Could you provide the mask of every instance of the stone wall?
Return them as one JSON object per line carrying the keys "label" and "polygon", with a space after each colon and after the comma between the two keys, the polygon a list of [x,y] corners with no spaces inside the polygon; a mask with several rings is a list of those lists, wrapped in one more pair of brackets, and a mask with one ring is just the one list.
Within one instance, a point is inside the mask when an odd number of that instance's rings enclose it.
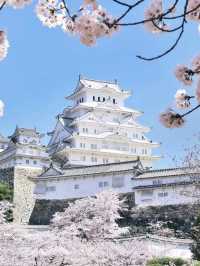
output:
{"label": "stone wall", "polygon": [[122,222],[122,226],[130,226],[132,234],[135,235],[135,234],[154,233],[151,228],[150,224],[154,224],[158,222],[164,222],[166,227],[171,229],[174,231],[174,235],[179,238],[191,238],[191,229],[195,221],[200,214],[200,204],[194,204],[192,205],[188,204],[186,205],[175,205],[161,206],[141,208],[136,207],[131,210]]}
{"label": "stone wall", "polygon": [[65,210],[64,209],[68,207],[69,200],[36,200],[34,208],[29,221],[29,224],[34,225],[46,225],[50,224],[50,222],[53,216],[56,212],[60,212]]}
{"label": "stone wall", "polygon": [[36,169],[28,167],[21,167],[17,166],[14,170],[14,200],[13,198],[14,205],[14,221],[15,223],[24,224],[28,224],[29,222],[30,217],[34,207],[35,203],[34,194],[33,196],[34,183],[30,181],[28,177],[31,177],[40,175],[42,171],[42,169]]}

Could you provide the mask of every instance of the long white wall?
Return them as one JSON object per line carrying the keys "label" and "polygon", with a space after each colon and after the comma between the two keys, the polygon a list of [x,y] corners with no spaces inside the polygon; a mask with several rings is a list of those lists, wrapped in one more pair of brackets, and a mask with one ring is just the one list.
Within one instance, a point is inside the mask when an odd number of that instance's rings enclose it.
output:
{"label": "long white wall", "polygon": [[93,195],[105,189],[112,189],[120,193],[126,193],[132,191],[132,182],[131,180],[132,174],[122,175],[117,175],[95,176],[87,178],[79,177],[81,178],[71,178],[55,180],[49,179],[46,181],[41,181],[36,184],[34,192],[36,198],[45,199],[65,199],[85,197]]}

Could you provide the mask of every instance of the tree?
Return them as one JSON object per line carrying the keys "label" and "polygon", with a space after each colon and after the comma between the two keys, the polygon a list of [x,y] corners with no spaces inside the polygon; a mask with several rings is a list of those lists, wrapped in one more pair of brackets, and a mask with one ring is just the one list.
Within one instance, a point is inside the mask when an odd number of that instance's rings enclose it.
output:
{"label": "tree", "polygon": [[126,230],[119,227],[116,221],[120,218],[119,211],[125,208],[124,201],[119,199],[118,195],[112,191],[103,191],[94,197],[90,197],[78,200],[72,203],[70,203],[68,208],[66,208],[64,212],[56,213],[52,221],[52,227],[60,234],[66,234],[70,237],[78,237],[82,239],[91,240],[110,238],[116,237],[125,232]]}
{"label": "tree", "polygon": [[200,260],[200,214],[199,216],[195,222],[195,223],[192,229],[192,235],[193,243],[191,249],[191,250],[193,254],[193,258],[197,260]]}
{"label": "tree", "polygon": [[[1,249],[0,256],[1,266],[19,266],[23,265],[30,266],[62,266],[66,265],[73,266],[145,266],[147,260],[151,258],[151,253],[143,242],[139,240],[135,240],[127,242],[120,242],[111,237],[116,236],[116,233],[121,231],[115,223],[115,218],[117,218],[119,208],[122,208],[123,204],[118,198],[116,194],[110,191],[100,193],[93,198],[81,199],[70,205],[68,211],[66,210],[62,213],[58,213],[55,217],[52,222],[51,230],[31,233],[27,229],[14,227],[7,225],[0,226],[0,235]],[[103,219],[103,221],[98,220]]]}
{"label": "tree", "polygon": [[[60,27],[64,32],[73,36],[77,36],[82,44],[89,46],[95,45],[98,39],[112,35],[124,27],[133,27],[143,25],[146,30],[156,35],[160,33],[167,35],[178,34],[171,46],[161,53],[155,56],[149,57],[138,55],[137,58],[148,61],[156,60],[165,56],[176,48],[180,41],[185,31],[188,22],[200,22],[200,0],[176,0],[172,1],[154,0],[149,1],[141,0],[132,1],[116,0],[105,1],[109,3],[108,4],[118,8],[118,16],[115,17],[99,4],[103,1],[91,0],[83,0],[81,5],[78,9],[76,4],[66,0],[39,0],[36,7],[36,13],[42,24],[50,28]],[[191,108],[191,99],[196,98],[198,104],[183,114],[173,110],[168,110],[160,115],[160,120],[163,125],[169,128],[180,127],[184,125],[186,116],[200,107],[200,81],[198,81],[195,95],[189,96],[185,90],[179,90],[175,96],[176,102],[176,107],[179,109]],[[193,60],[192,67],[178,65],[175,71],[176,78],[184,83],[184,85],[189,86],[192,84],[194,76],[198,76],[200,72],[200,55]],[[0,11],[7,7],[11,7],[16,9],[24,7],[32,1],[29,0],[0,0]],[[4,60],[8,52],[9,44],[6,32],[3,30],[0,31],[0,60]],[[143,15],[140,14],[140,9],[143,9]],[[73,12],[77,9],[77,12]],[[138,19],[132,19],[136,17]]]}
{"label": "tree", "polygon": [[9,187],[7,184],[3,183],[0,182],[0,201],[5,200],[11,201],[13,196],[13,190],[10,188]]}

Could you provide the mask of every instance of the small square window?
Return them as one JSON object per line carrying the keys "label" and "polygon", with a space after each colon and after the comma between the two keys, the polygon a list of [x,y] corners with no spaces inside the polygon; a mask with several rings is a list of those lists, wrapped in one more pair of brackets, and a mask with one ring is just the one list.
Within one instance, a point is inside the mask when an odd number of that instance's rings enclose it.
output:
{"label": "small square window", "polygon": [[33,163],[35,166],[37,163],[37,161],[34,160]]}
{"label": "small square window", "polygon": [[103,182],[99,182],[99,187],[103,188],[101,187],[103,187]]}
{"label": "small square window", "polygon": [[104,181],[103,185],[105,186],[103,187],[107,187],[109,185],[107,181]]}
{"label": "small square window", "polygon": [[79,189],[79,184],[75,184],[74,187],[74,189]]}

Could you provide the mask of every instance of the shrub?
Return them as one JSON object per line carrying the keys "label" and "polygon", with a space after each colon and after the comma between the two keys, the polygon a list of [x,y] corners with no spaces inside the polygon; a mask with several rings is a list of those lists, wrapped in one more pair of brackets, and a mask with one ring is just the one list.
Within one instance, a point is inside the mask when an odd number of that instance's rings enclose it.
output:
{"label": "shrub", "polygon": [[177,266],[189,265],[186,261],[181,258],[173,258],[167,257],[163,257],[161,258],[155,258],[151,260],[147,263],[147,266],[166,266],[171,264],[169,263],[172,263]]}
{"label": "shrub", "polygon": [[1,183],[0,181],[0,201],[5,200],[12,201],[13,193],[12,189],[10,189],[8,185],[4,183]]}

